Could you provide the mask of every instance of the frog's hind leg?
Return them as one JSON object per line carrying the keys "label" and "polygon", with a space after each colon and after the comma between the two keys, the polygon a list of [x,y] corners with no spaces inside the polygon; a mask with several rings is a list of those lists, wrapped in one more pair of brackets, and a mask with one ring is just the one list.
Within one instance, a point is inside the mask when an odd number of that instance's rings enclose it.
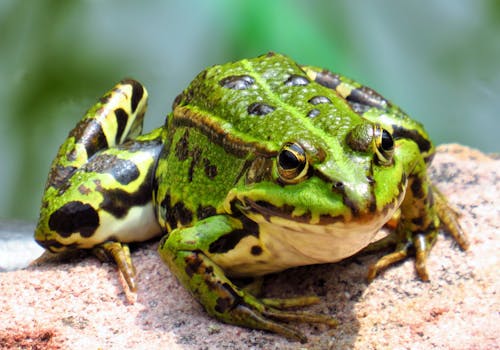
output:
{"label": "frog's hind leg", "polygon": [[112,89],[102,96],[96,104],[90,108],[70,133],[65,141],[60,147],[57,155],[53,161],[46,186],[46,190],[50,187],[58,188],[63,186],[72,173],[86,163],[89,158],[99,151],[112,147],[140,134],[142,130],[143,120],[147,104],[147,91],[139,82],[130,79],[121,81]]}
{"label": "frog's hind leg", "polygon": [[[91,107],[70,133],[60,148],[52,164],[45,187],[40,216],[35,232],[35,240],[50,252],[58,253],[70,249],[77,249],[82,246],[89,248],[100,258],[106,255],[112,257],[117,263],[131,290],[136,290],[134,279],[135,274],[127,244],[112,241],[88,243],[84,241],[93,239],[98,228],[108,231],[102,221],[101,213],[108,208],[119,207],[123,210],[136,203],[128,202],[124,204],[122,199],[111,196],[104,197],[104,193],[113,193],[105,184],[108,175],[102,173],[119,174],[124,179],[128,179],[126,169],[118,165],[123,163],[132,164],[127,158],[116,162],[116,172],[112,161],[94,160],[103,154],[103,159],[118,159],[117,154],[127,157],[140,153],[146,155],[133,163],[141,166],[138,172],[133,170],[135,175],[139,175],[143,178],[141,190],[152,192],[147,170],[153,166],[158,152],[151,150],[129,152],[116,150],[114,146],[123,144],[124,142],[141,134],[143,121],[147,103],[147,91],[141,84],[131,79],[122,81],[101,97],[97,103]],[[140,190],[118,180],[112,190],[119,190],[123,193],[135,193]],[[148,211],[146,205],[138,208]],[[159,133],[155,132],[150,138],[154,137]]]}

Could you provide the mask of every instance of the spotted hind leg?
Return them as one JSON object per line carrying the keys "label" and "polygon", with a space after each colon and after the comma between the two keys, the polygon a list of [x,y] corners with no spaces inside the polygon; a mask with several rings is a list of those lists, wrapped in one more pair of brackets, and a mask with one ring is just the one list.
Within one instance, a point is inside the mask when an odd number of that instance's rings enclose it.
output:
{"label": "spotted hind leg", "polygon": [[[133,167],[124,167],[119,164],[130,164],[129,160],[122,158],[139,154],[138,150],[130,153],[113,148],[142,133],[142,125],[147,103],[147,92],[141,84],[132,80],[123,80],[101,97],[97,103],[91,107],[70,133],[60,148],[52,164],[45,188],[39,221],[35,230],[35,240],[47,250],[57,253],[72,248],[96,248],[95,252],[100,251],[99,257],[107,255],[115,259],[132,291],[136,288],[134,280],[135,273],[126,244],[114,241],[120,236],[112,231],[114,224],[105,226],[102,221],[105,216],[101,216],[102,212],[119,205],[122,212],[129,210],[123,206],[138,204],[133,202],[121,203],[118,197],[108,196],[111,201],[104,201],[104,195],[108,189],[106,171],[115,175],[114,191],[123,189],[123,193],[135,193],[135,187],[126,187],[129,182],[123,183],[123,179],[129,179],[140,175],[146,182],[141,182],[143,190],[151,192],[147,171],[155,161],[158,152],[151,150],[144,150],[141,154],[146,155],[135,162]],[[102,238],[97,238],[97,229],[106,230]],[[101,155],[103,159],[114,159],[116,161],[94,160]],[[136,169],[137,164],[144,170],[144,174]],[[125,227],[123,217],[121,227]],[[157,132],[148,139],[155,137]],[[118,174],[120,179],[116,180]]]}
{"label": "spotted hind leg", "polygon": [[141,84],[133,80],[123,80],[112,89],[102,96],[96,104],[90,108],[69,134],[67,138],[61,146],[51,166],[51,170],[46,185],[46,190],[50,187],[58,188],[65,184],[65,180],[77,169],[81,167],[92,156],[98,151],[112,147],[138,135],[142,132],[142,125],[147,103],[147,92]]}

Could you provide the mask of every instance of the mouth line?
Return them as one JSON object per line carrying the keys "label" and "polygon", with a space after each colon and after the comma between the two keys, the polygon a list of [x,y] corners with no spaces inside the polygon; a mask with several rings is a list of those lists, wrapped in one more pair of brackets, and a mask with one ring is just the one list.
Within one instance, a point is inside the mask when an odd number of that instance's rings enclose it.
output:
{"label": "mouth line", "polygon": [[342,214],[335,215],[325,214],[321,214],[314,217],[310,210],[300,215],[294,215],[293,213],[296,208],[291,205],[286,204],[281,207],[276,206],[268,202],[262,201],[255,201],[246,197],[241,200],[242,207],[241,209],[243,213],[255,213],[261,215],[266,221],[271,222],[272,218],[276,217],[294,222],[314,225],[325,226],[337,223],[344,223],[348,222],[362,224],[375,220],[378,217],[384,217],[394,210],[396,203],[393,202],[385,206],[383,210],[379,212],[368,212],[360,215],[360,213],[346,217]]}
{"label": "mouth line", "polygon": [[[261,201],[254,201],[248,198],[243,198],[243,212],[252,212],[260,214],[266,221],[271,222],[271,217],[277,217],[295,222],[310,224],[313,220],[313,217],[310,211],[307,212],[301,215],[293,215],[294,207],[290,205],[286,205],[279,207],[267,202]],[[344,221],[344,216],[342,215],[333,216],[325,214],[321,214],[317,222],[313,223],[316,225],[327,225]]]}

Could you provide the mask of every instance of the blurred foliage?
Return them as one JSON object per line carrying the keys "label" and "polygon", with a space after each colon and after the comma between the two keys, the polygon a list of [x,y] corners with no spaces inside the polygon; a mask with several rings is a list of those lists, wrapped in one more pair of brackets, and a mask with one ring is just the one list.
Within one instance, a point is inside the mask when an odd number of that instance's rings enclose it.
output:
{"label": "blurred foliage", "polygon": [[474,2],[463,0],[404,2],[396,0],[370,1],[291,1],[264,1],[204,0],[134,2],[126,1],[5,0],[0,3],[0,101],[2,108],[0,134],[1,184],[0,218],[20,218],[35,220],[49,164],[59,145],[76,122],[98,97],[123,77],[130,76],[142,81],[150,90],[150,105],[145,128],[149,130],[163,122],[173,99],[201,69],[209,65],[258,55],[271,50],[287,54],[299,62],[325,67],[341,72],[377,89],[423,123],[437,143],[458,142],[492,152],[500,151],[497,135],[500,125],[500,68],[500,3],[494,0]]}

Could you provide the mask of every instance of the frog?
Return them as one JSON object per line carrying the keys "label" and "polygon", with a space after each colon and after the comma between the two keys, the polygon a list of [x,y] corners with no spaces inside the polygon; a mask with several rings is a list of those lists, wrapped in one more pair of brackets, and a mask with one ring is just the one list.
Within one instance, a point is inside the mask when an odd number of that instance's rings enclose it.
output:
{"label": "frog", "polygon": [[[397,262],[414,257],[416,272],[421,280],[428,281],[427,258],[437,238],[439,228],[443,226],[464,251],[470,245],[456,212],[429,178],[428,170],[436,149],[423,126],[374,90],[345,76],[319,67],[299,64],[287,56],[270,52],[260,56],[212,66],[202,71],[175,99],[164,125],[147,133],[141,132],[148,96],[146,88],[135,80],[125,78],[99,100],[70,133],[53,161],[45,188],[35,240],[50,252],[58,253],[69,250],[90,250],[100,258],[114,260],[131,291],[137,291],[136,273],[128,244],[160,237],[158,253],[169,269],[210,315],[225,323],[273,332],[304,343],[308,338],[289,322],[319,323],[334,327],[339,323],[334,317],[295,309],[320,302],[318,297],[267,298],[239,281],[258,278],[294,267],[337,262],[371,249],[392,249],[368,268],[368,280]],[[381,240],[376,240],[377,232],[391,222],[393,232]]]}

